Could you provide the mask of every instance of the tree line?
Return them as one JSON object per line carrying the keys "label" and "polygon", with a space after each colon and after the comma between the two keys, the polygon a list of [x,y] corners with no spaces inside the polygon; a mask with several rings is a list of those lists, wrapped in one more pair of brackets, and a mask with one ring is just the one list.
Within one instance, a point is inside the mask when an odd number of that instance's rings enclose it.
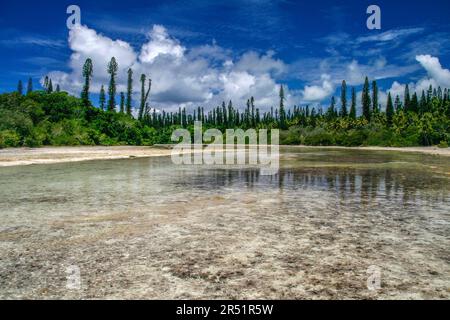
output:
{"label": "tree line", "polygon": [[[196,121],[201,121],[206,127],[231,128],[279,128],[285,131],[286,143],[298,143],[328,145],[336,144],[341,145],[376,144],[401,145],[418,145],[444,144],[449,143],[450,89],[430,87],[419,94],[411,91],[406,84],[402,100],[397,94],[394,98],[389,91],[384,107],[380,104],[378,83],[374,80],[370,82],[367,76],[362,87],[360,115],[358,114],[357,97],[355,87],[348,88],[346,81],[342,81],[339,107],[333,95],[328,108],[304,106],[296,106],[287,109],[285,105],[286,99],[283,85],[279,86],[279,106],[273,107],[263,113],[252,96],[248,99],[244,108],[235,107],[232,101],[224,102],[206,112],[201,105],[189,112],[184,107],[174,112],[158,111],[150,106],[149,99],[152,86],[152,79],[141,73],[140,78],[140,98],[135,116],[142,125],[150,127],[162,132],[161,142],[168,142],[168,133],[176,127],[190,128]],[[106,92],[105,86],[101,85],[98,105],[101,111],[124,114],[133,117],[133,71],[130,67],[127,71],[127,91],[117,94],[117,77],[119,68],[116,60],[113,56],[107,66],[109,82]],[[84,107],[92,107],[90,93],[93,74],[93,61],[88,58],[84,63],[82,73],[84,83],[80,97]],[[45,77],[44,84],[44,93],[54,93],[52,79]],[[23,83],[19,81],[17,93],[23,95]],[[32,92],[32,82],[29,78],[26,93]],[[379,135],[383,135],[376,141],[371,141],[370,137]],[[60,92],[59,83],[54,91]],[[118,104],[115,98],[119,95]]]}

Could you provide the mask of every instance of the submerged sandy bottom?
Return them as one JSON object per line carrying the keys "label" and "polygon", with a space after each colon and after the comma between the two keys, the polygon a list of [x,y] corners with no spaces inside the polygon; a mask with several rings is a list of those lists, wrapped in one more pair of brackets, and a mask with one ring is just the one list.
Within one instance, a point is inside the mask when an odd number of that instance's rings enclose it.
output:
{"label": "submerged sandy bottom", "polygon": [[[425,299],[450,299],[450,222],[448,208],[447,182],[424,181],[424,187],[441,189],[422,192],[419,186],[409,186],[407,174],[393,175],[390,192],[386,192],[387,178],[363,180],[367,172],[339,171],[337,181],[348,181],[340,189],[339,185],[322,187],[320,183],[311,181],[313,177],[327,179],[329,171],[282,171],[283,182],[278,179],[258,181],[256,173],[233,177],[214,190],[212,181],[222,176],[223,172],[190,175],[182,172],[169,174],[167,169],[142,171],[143,162],[120,161],[120,167],[136,167],[132,174],[116,172],[116,164],[109,163],[101,164],[108,182],[108,188],[92,176],[99,168],[91,169],[88,164],[70,170],[57,165],[41,175],[53,175],[50,183],[34,182],[36,171],[30,173],[14,171],[4,177],[4,182],[15,177],[22,180],[32,194],[16,193],[0,184],[2,208],[0,235],[0,298],[53,299],[79,298],[84,299],[296,299]],[[368,269],[372,265],[381,269],[381,289],[373,292],[367,289]],[[81,289],[68,289],[67,266],[76,266],[81,272]],[[147,178],[155,184],[133,190],[130,185],[145,184]],[[71,175],[80,172],[91,179]],[[173,193],[167,196],[167,184]]]}

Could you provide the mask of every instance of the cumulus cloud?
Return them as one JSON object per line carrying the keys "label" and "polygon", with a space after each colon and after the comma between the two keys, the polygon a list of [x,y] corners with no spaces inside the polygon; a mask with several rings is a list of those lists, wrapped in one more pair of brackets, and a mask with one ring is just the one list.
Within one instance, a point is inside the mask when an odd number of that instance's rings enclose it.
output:
{"label": "cumulus cloud", "polygon": [[[427,72],[427,76],[420,79],[416,82],[411,82],[408,84],[410,92],[416,92],[420,96],[423,91],[427,91],[430,85],[434,88],[440,87],[443,88],[450,88],[450,71],[443,68],[438,58],[430,55],[419,55],[415,58],[425,70]],[[402,84],[396,81],[394,81],[391,87],[388,91],[394,97],[398,95],[401,99],[404,99],[404,95],[406,84]]]}
{"label": "cumulus cloud", "polygon": [[444,69],[441,65],[439,59],[430,55],[417,55],[416,59],[428,73],[429,77],[436,81],[440,86],[446,87],[450,87],[450,72],[448,69]]}
{"label": "cumulus cloud", "polygon": [[274,53],[273,51],[266,52],[268,53],[261,56],[257,53],[252,51],[244,54],[239,61],[235,66],[237,70],[243,70],[248,71],[254,74],[263,74],[272,73],[279,75],[286,71],[286,66],[281,60],[277,60],[273,59]]}
{"label": "cumulus cloud", "polygon": [[154,25],[152,30],[149,33],[150,41],[143,45],[139,58],[141,62],[146,63],[152,63],[158,56],[163,55],[169,55],[176,59],[183,57],[184,53],[186,49],[180,45],[178,41],[170,38],[166,30],[163,26],[159,25]]}
{"label": "cumulus cloud", "polygon": [[119,62],[119,90],[125,90],[124,81],[126,77],[126,70],[131,67],[136,63],[137,55],[132,47],[126,42],[119,40],[113,40],[98,33],[94,30],[90,29],[85,26],[78,26],[70,31],[68,40],[72,53],[69,64],[72,73],[66,73],[58,71],[49,72],[49,77],[52,78],[54,83],[59,83],[62,88],[74,94],[80,92],[82,85],[82,67],[87,57],[93,60],[94,71],[94,81],[92,87],[92,92],[99,92],[102,83],[104,84],[108,83],[108,74],[106,68],[108,62],[113,55]]}
{"label": "cumulus cloud", "polygon": [[394,81],[389,91],[393,97],[400,96],[402,97],[404,93],[406,85],[400,83],[396,81]]}
{"label": "cumulus cloud", "polygon": [[[417,64],[404,66],[389,64],[383,56],[379,55],[362,65],[355,59],[350,60],[336,57],[322,59],[314,58],[303,60],[296,64],[287,65],[271,51],[262,54],[254,51],[245,52],[239,56],[235,56],[231,51],[218,46],[215,42],[187,48],[161,25],[154,25],[147,34],[149,39],[139,48],[135,48],[125,41],[118,39],[114,40],[86,26],[78,26],[70,31],[68,41],[72,54],[69,62],[70,72],[54,71],[48,74],[55,84],[59,83],[62,89],[78,95],[83,86],[82,67],[87,58],[92,58],[94,66],[94,75],[91,89],[92,93],[98,93],[102,84],[106,86],[110,79],[105,67],[113,55],[119,63],[118,82],[118,92],[126,91],[127,71],[131,67],[134,72],[134,94],[135,106],[139,98],[140,89],[139,76],[144,73],[153,80],[150,102],[153,108],[169,110],[176,110],[180,107],[192,108],[203,105],[206,109],[220,105],[222,101],[232,100],[235,106],[242,108],[251,96],[255,97],[257,106],[264,111],[278,104],[279,79],[292,77],[301,78],[307,82],[301,90],[293,90],[285,86],[287,104],[291,106],[301,103],[326,103],[344,78],[348,85],[355,86],[362,84],[366,75],[373,79],[386,79],[409,74],[422,67],[429,75],[410,85],[411,91],[426,90],[430,84],[434,86],[450,87],[450,71],[442,67],[438,58],[428,55],[417,55]],[[422,30],[416,29],[391,31],[377,35],[378,38],[360,38],[359,42],[378,41],[390,41]],[[394,95],[403,95],[405,85],[395,81],[389,91]],[[386,96],[385,92],[380,92],[380,102],[384,101]],[[314,77],[321,73],[320,80]]]}
{"label": "cumulus cloud", "polygon": [[[274,57],[274,51],[262,55],[252,51],[244,53],[239,57],[233,57],[231,52],[218,46],[217,44],[198,46],[188,49],[170,35],[162,25],[154,25],[148,34],[148,42],[143,44],[138,53],[129,43],[107,37],[86,26],[78,26],[70,31],[69,46],[73,52],[69,64],[72,72],[55,71],[48,73],[54,83],[59,83],[62,89],[78,95],[83,85],[82,68],[85,59],[92,58],[94,66],[92,92],[98,93],[102,84],[107,85],[109,80],[106,68],[108,61],[114,56],[119,63],[118,84],[118,92],[126,90],[127,73],[128,67],[134,70],[134,82],[135,102],[139,95],[140,89],[139,78],[140,74],[145,74],[153,80],[150,101],[152,106],[159,109],[174,110],[180,107],[196,107],[202,104],[205,108],[218,106],[222,101],[232,100],[236,106],[244,106],[247,99],[254,95],[258,105],[262,109],[277,105],[279,85],[275,79],[288,69],[282,61]],[[289,103],[293,103],[294,96],[285,88]]]}
{"label": "cumulus cloud", "polygon": [[302,92],[302,100],[306,102],[319,102],[330,96],[334,91],[335,89],[331,81],[331,77],[324,73],[321,77],[321,85],[306,86]]}

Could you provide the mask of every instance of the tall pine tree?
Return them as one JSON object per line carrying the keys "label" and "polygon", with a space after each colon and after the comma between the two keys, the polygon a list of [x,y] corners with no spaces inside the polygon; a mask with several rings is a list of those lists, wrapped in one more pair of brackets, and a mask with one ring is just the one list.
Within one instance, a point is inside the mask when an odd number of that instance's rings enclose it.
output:
{"label": "tall pine tree", "polygon": [[125,96],[123,92],[121,92],[120,95],[120,113],[124,113],[125,103]]}
{"label": "tall pine tree", "polygon": [[19,80],[17,88],[17,92],[21,95],[23,94],[23,87],[22,80]]}
{"label": "tall pine tree", "polygon": [[47,91],[47,93],[51,93],[53,92],[53,88],[52,79],[49,79]]}
{"label": "tall pine tree", "polygon": [[105,94],[104,85],[102,85],[101,88],[99,98],[99,105],[102,110],[105,110],[105,106],[106,98]]}
{"label": "tall pine tree", "polygon": [[410,111],[410,106],[411,100],[409,86],[407,83],[405,87],[404,100],[404,110],[406,111]]}
{"label": "tall pine tree", "polygon": [[33,91],[33,87],[32,78],[30,77],[28,81],[27,88],[27,95],[31,93]]}
{"label": "tall pine tree", "polygon": [[[140,79],[141,83],[141,98],[139,111],[138,118],[140,120],[142,120],[145,106],[145,86],[146,78],[145,74],[142,74]],[[181,114],[181,109],[180,112]]]}
{"label": "tall pine tree", "polygon": [[345,79],[343,82],[342,80],[341,93],[341,114],[343,117],[347,117],[348,113],[347,108],[347,87]]}
{"label": "tall pine tree", "polygon": [[89,94],[90,84],[93,73],[93,66],[92,61],[89,57],[85,62],[83,68],[84,85],[82,90],[81,97],[82,100],[84,105],[87,106],[91,105],[89,98]]}
{"label": "tall pine tree", "polygon": [[255,106],[254,102],[255,102],[253,95],[250,100],[251,110],[251,122],[253,127],[256,126],[256,120],[255,116],[256,118],[255,111]]}
{"label": "tall pine tree", "polygon": [[129,115],[131,115],[132,103],[132,92],[133,72],[131,68],[128,71],[127,88],[126,107],[126,113]]}
{"label": "tall pine tree", "polygon": [[356,88],[352,87],[351,100],[351,104],[350,113],[349,115],[351,119],[356,119],[356,94],[355,89]]}
{"label": "tall pine tree", "polygon": [[362,105],[363,117],[368,121],[370,121],[371,117],[371,101],[370,94],[369,81],[367,76],[365,79],[364,87],[363,85],[362,100]]}
{"label": "tall pine tree", "polygon": [[399,95],[396,95],[395,101],[394,104],[395,112],[396,112],[400,111],[403,107],[402,108],[402,103],[401,103]]}
{"label": "tall pine tree", "polygon": [[49,80],[48,76],[45,76],[44,83],[44,88],[46,92],[48,90]]}
{"label": "tall pine tree", "polygon": [[[146,78],[145,74],[141,74],[141,99],[139,112],[138,117],[139,120],[142,120],[144,116],[148,110],[147,100],[151,89],[152,81],[151,79],[148,79],[148,87],[146,92],[145,87]],[[180,119],[181,117],[181,110],[180,112]]]}
{"label": "tall pine tree", "polygon": [[[420,101],[419,109],[420,113],[422,113],[426,112],[427,108],[427,103],[426,99],[425,92],[426,91],[422,90],[422,93]],[[445,101],[445,98],[444,99]]]}
{"label": "tall pine tree", "polygon": [[286,97],[285,99],[285,95],[283,85],[281,85],[279,94],[280,102],[279,108],[280,110],[280,128],[282,129],[286,129],[286,114],[284,104]]}
{"label": "tall pine tree", "polygon": [[393,120],[394,110],[392,99],[390,91],[388,94],[386,110],[386,116],[388,125],[391,125]]}
{"label": "tall pine tree", "polygon": [[412,98],[410,102],[410,106],[409,107],[410,111],[415,112],[417,113],[419,110],[419,104],[418,97],[416,92],[414,92],[412,96]]}
{"label": "tall pine tree", "polygon": [[107,70],[110,75],[110,81],[108,91],[109,96],[108,105],[108,111],[114,111],[116,105],[115,101],[116,89],[116,78],[118,69],[118,65],[116,61],[115,57],[112,57],[110,62],[109,62]]}
{"label": "tall pine tree", "polygon": [[378,82],[374,81],[372,83],[372,109],[373,113],[377,114],[379,110],[378,97],[379,90],[378,89],[377,83]]}

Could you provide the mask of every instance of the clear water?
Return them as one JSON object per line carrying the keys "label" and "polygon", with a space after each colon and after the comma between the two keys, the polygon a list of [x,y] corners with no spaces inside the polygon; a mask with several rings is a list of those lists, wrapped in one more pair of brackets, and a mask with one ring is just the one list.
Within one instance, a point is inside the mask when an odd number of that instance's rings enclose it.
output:
{"label": "clear water", "polygon": [[[450,160],[445,157],[389,152],[283,148],[280,173],[276,176],[260,176],[257,170],[174,166],[168,157],[0,168],[0,230],[1,257],[0,297],[37,297],[222,298],[429,298],[448,298],[450,293]],[[65,289],[63,272],[58,266],[69,263],[81,266],[85,278],[83,290],[75,292]],[[376,292],[368,291],[365,282],[369,265],[379,266],[383,271],[383,288]],[[225,272],[232,272],[216,287],[215,279]],[[127,281],[110,287],[110,279]],[[135,269],[144,263],[144,269]]]}

